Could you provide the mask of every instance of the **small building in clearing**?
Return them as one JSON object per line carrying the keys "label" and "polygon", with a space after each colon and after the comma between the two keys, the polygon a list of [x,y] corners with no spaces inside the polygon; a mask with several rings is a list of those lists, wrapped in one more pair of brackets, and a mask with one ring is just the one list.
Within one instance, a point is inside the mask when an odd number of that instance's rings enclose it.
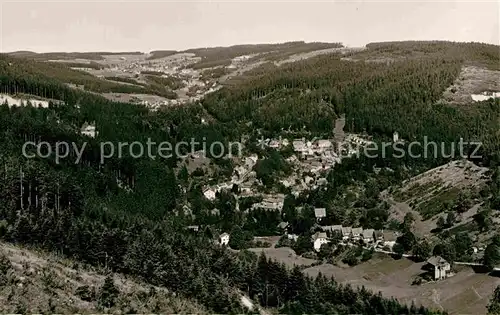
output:
{"label": "small building in clearing", "polygon": [[216,191],[210,188],[208,188],[204,190],[203,193],[206,198],[210,200],[214,200],[216,197]]}
{"label": "small building in clearing", "polygon": [[433,270],[433,274],[434,280],[438,280],[445,279],[450,271],[451,269],[451,265],[443,258],[439,256],[433,256],[427,260],[427,265],[426,267],[432,272]]}
{"label": "small building in clearing", "polygon": [[222,233],[219,237],[219,241],[220,245],[228,245],[230,237],[230,235],[229,234],[224,232],[225,233]]}

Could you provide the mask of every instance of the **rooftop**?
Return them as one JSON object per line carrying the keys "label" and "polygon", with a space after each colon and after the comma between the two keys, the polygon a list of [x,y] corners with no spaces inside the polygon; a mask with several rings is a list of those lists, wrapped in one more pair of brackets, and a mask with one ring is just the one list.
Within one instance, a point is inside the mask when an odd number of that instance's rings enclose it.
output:
{"label": "rooftop", "polygon": [[433,256],[427,260],[427,264],[428,263],[434,266],[441,266],[449,263],[446,260],[440,256]]}
{"label": "rooftop", "polygon": [[318,218],[326,217],[326,208],[315,208],[315,217]]}
{"label": "rooftop", "polygon": [[359,227],[357,228],[353,228],[352,231],[353,234],[359,235],[363,233],[363,228]]}
{"label": "rooftop", "polygon": [[366,238],[372,238],[374,234],[374,229],[367,229],[363,231],[363,237]]}

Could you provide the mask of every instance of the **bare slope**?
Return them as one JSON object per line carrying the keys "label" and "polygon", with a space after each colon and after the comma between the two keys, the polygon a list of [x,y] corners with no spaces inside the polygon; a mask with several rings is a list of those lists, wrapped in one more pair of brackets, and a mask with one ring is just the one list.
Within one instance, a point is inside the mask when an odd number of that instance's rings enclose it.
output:
{"label": "bare slope", "polygon": [[[455,203],[459,202],[460,194],[465,191],[476,190],[488,180],[487,168],[479,167],[468,161],[454,161],[433,169],[412,178],[404,182],[402,186],[391,191],[384,191],[380,196],[391,204],[391,217],[401,222],[408,212],[412,212],[416,219],[414,228],[416,233],[421,236],[429,235],[431,230],[436,229],[436,221],[448,207],[452,207]],[[470,219],[469,213],[465,212],[462,219],[466,221]],[[477,209],[475,204],[472,209]]]}
{"label": "bare slope", "polygon": [[112,307],[108,308],[100,307],[102,289],[105,279],[105,275],[102,271],[83,268],[74,262],[47,254],[21,248],[0,242],[0,255],[5,255],[8,261],[0,259],[0,312],[5,313],[104,313],[187,313],[206,314],[207,310],[195,302],[178,297],[162,288],[150,286],[133,279],[127,278],[119,274],[113,275],[115,285],[119,292]]}

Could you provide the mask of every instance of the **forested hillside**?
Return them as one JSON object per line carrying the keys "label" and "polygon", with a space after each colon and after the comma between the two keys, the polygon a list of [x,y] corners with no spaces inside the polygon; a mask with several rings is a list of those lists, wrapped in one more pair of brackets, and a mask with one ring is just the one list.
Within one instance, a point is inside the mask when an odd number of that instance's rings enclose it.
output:
{"label": "forested hillside", "polygon": [[[123,93],[147,93],[162,96],[169,98],[175,98],[175,93],[172,97],[172,90],[153,84],[145,86],[120,84],[115,82],[99,78],[83,71],[71,69],[72,64],[53,62],[42,62],[26,59],[18,59],[2,54],[0,64],[0,81],[2,85],[1,92],[14,93],[22,92],[29,93],[49,98],[60,99],[59,92],[54,88],[45,88],[45,86],[38,86],[31,81],[36,80],[46,80],[48,85],[67,83],[83,86],[85,90],[100,93],[110,92]],[[38,87],[41,90],[30,90]]]}
{"label": "forested hillside", "polygon": [[[174,144],[182,140],[207,138],[207,142],[237,140],[247,129],[239,117],[250,118],[245,104],[241,104],[241,114],[224,107],[231,114],[205,126],[199,123],[203,108],[196,104],[152,113],[143,107],[131,104],[111,102],[93,94],[68,88],[61,81],[63,77],[55,76],[42,64],[1,56],[0,61],[0,75],[3,92],[33,94],[63,101],[47,108],[11,107],[4,104],[0,108],[0,130],[2,134],[0,145],[0,201],[1,237],[8,242],[30,244],[60,253],[89,264],[105,266],[113,271],[136,276],[151,284],[164,287],[184,297],[194,299],[211,311],[219,313],[244,313],[238,295],[243,292],[264,306],[278,309],[280,313],[365,314],[436,314],[430,310],[402,305],[392,299],[360,289],[354,289],[321,276],[315,279],[305,276],[298,267],[291,270],[280,264],[244,251],[237,254],[213,244],[210,228],[199,234],[187,233],[183,228],[189,219],[173,215],[185,197],[174,169],[177,159],[123,158],[110,158],[101,166],[99,159],[99,142],[110,141],[169,141]],[[75,164],[73,159],[65,159],[60,165],[50,158],[25,159],[21,154],[24,141],[46,141],[54,145],[59,141],[73,142],[79,145],[88,142],[82,162]],[[85,121],[94,122],[100,132],[96,139],[85,138],[79,134],[79,128]],[[436,76],[451,70],[453,64],[446,63]],[[324,130],[329,122],[325,120],[316,130]],[[255,117],[255,124],[266,126],[266,122]],[[270,93],[264,86],[254,93]],[[297,103],[298,113],[307,112]],[[206,105],[215,114],[218,110]],[[213,99],[222,100],[220,94]],[[331,113],[337,113],[334,105]]]}
{"label": "forested hillside", "polygon": [[[426,135],[430,140],[452,142],[460,138],[482,140],[490,152],[498,152],[498,104],[493,101],[488,104],[473,104],[474,108],[459,109],[436,104],[443,92],[458,76],[463,65],[472,63],[492,65],[499,64],[499,47],[493,45],[440,42],[369,43],[367,50],[352,54],[352,60],[333,54],[318,57],[278,67],[262,65],[263,70],[255,69],[245,79],[206,97],[202,104],[210,113],[221,121],[243,121],[252,123],[252,129],[260,128],[275,133],[286,131],[298,132],[304,130],[323,135],[333,133],[333,119],[342,115],[346,116],[346,130],[354,132],[366,132],[372,136],[389,137],[396,131],[405,139],[421,139]],[[381,58],[383,62],[363,62],[371,56]],[[383,59],[385,55],[402,58]]]}
{"label": "forested hillside", "polygon": [[302,41],[296,41],[294,42],[288,42],[280,44],[268,44],[246,45],[236,45],[228,47],[197,48],[193,49],[189,49],[182,52],[193,53],[202,58],[200,62],[192,65],[193,68],[198,69],[207,68],[230,64],[233,58],[244,55],[252,55],[259,54],[254,59],[261,59],[270,60],[283,59],[290,55],[317,50],[331,48],[340,48],[344,46],[339,43],[324,43],[318,42],[306,43]]}
{"label": "forested hillside", "polygon": [[[321,276],[315,279],[305,276],[298,267],[291,270],[278,263],[245,251],[233,253],[212,243],[214,232],[242,225],[245,230],[269,232],[280,214],[252,213],[254,223],[235,211],[232,196],[221,194],[215,203],[204,200],[201,193],[201,183],[178,171],[178,157],[167,159],[112,157],[101,164],[99,142],[168,141],[173,144],[194,138],[201,142],[205,136],[207,143],[236,141],[247,135],[254,140],[259,133],[271,136],[332,135],[335,118],[346,117],[346,131],[365,132],[378,141],[389,138],[395,130],[406,140],[420,140],[424,138],[450,143],[461,138],[483,142],[482,158],[475,162],[494,168],[499,162],[500,145],[498,127],[500,113],[498,99],[459,108],[436,104],[442,93],[458,76],[462,65],[469,63],[492,65],[499,58],[494,55],[495,46],[446,43],[390,43],[369,45],[368,50],[348,57],[362,60],[357,62],[332,54],[277,67],[266,65],[253,71],[245,78],[207,96],[202,102],[153,112],[142,106],[108,101],[95,94],[70,88],[63,83],[85,84],[92,91],[116,90],[132,92],[143,88],[111,83],[62,67],[0,55],[0,91],[12,94],[25,93],[62,101],[45,108],[0,106],[0,113],[0,202],[1,236],[5,241],[36,245],[93,265],[105,266],[116,272],[133,275],[197,301],[211,311],[221,313],[244,312],[238,298],[241,291],[264,306],[286,313],[359,314],[434,314],[429,310],[401,305],[397,301],[360,289],[354,289]],[[347,207],[350,187],[355,184],[366,186],[356,203],[359,213],[358,218],[366,226],[383,227],[387,209],[378,203],[378,192],[408,177],[447,162],[451,158],[439,155],[436,159],[387,158],[380,156],[374,160],[365,157],[346,159],[329,173],[327,190],[316,190],[288,201],[282,210],[295,228],[307,230],[313,223],[295,218],[294,205],[304,204],[339,209]],[[82,160],[76,164],[74,153],[57,165],[53,158],[26,159],[21,154],[24,141],[49,142],[54,146],[58,141],[74,142],[78,146],[87,143]],[[259,152],[264,161],[257,165],[257,174],[265,179],[274,170],[286,173],[286,165],[278,154]],[[185,232],[184,227],[194,221],[181,210],[190,203],[199,225],[213,225],[197,234]],[[233,54],[218,56],[217,49],[196,52],[205,55],[202,62],[225,62]],[[84,137],[79,132],[84,122],[94,122],[100,134],[95,139]],[[232,174],[232,162],[213,158],[212,162],[223,170],[221,177]],[[489,199],[499,199],[498,184],[492,183]],[[393,60],[383,62],[363,62],[367,58],[388,56]],[[207,113],[213,118],[208,124],[199,123]],[[217,206],[221,215],[211,217],[208,213]],[[384,167],[394,170],[375,174],[374,169]],[[339,220],[342,210],[325,220]],[[411,57],[394,58],[395,54]]]}
{"label": "forested hillside", "polygon": [[[245,74],[245,79],[235,79],[224,89],[210,95],[202,101],[204,108],[221,122],[238,122],[241,129],[258,137],[256,130],[264,136],[292,138],[332,137],[336,118],[345,116],[345,131],[370,135],[377,144],[389,140],[396,131],[405,141],[404,152],[414,152],[412,157],[407,154],[401,158],[396,158],[393,151],[384,150],[380,144],[372,159],[364,156],[344,160],[328,174],[328,186],[326,190],[319,189],[295,198],[288,198],[283,210],[294,231],[305,232],[314,224],[301,219],[293,207],[303,204],[326,208],[329,214],[322,224],[360,224],[365,227],[380,229],[385,227],[389,216],[388,207],[378,196],[381,192],[409,178],[458,158],[450,155],[452,145],[456,147],[462,137],[465,142],[481,142],[482,146],[473,161],[495,169],[500,161],[500,107],[498,99],[456,107],[439,104],[443,91],[459,77],[461,67],[470,64],[489,67],[499,63],[498,46],[442,42],[401,42],[369,44],[367,50],[343,56],[331,54],[278,67],[266,64]],[[497,209],[500,196],[497,183],[490,183],[491,203],[484,204],[486,208]],[[434,141],[447,149],[424,148],[417,146],[409,147],[412,141],[423,143]],[[465,145],[465,154],[473,154],[474,146]],[[264,171],[272,173],[272,166]],[[378,62],[367,62],[374,59]]]}

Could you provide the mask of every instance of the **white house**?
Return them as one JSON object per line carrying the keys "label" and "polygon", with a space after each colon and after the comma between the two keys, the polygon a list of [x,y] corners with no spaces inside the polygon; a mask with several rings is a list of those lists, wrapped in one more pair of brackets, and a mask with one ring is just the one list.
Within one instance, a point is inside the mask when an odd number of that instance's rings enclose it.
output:
{"label": "white house", "polygon": [[203,193],[206,198],[210,200],[214,200],[216,197],[216,191],[210,188],[208,188],[204,190]]}
{"label": "white house", "polygon": [[446,279],[447,275],[451,269],[451,266],[446,260],[439,256],[433,256],[427,260],[428,266],[429,264],[431,271],[433,268],[434,274],[434,279],[437,280]]}
{"label": "white house", "polygon": [[335,232],[342,233],[342,229],[343,229],[342,225],[333,225],[331,229],[332,232]]}
{"label": "white house", "polygon": [[395,143],[399,141],[399,136],[398,132],[394,132],[393,137],[393,142]]}
{"label": "white house", "polygon": [[268,145],[271,148],[275,148],[275,149],[279,148],[281,144],[280,143],[278,140],[273,139],[271,140],[270,141]]}
{"label": "white house", "polygon": [[292,143],[294,151],[299,152],[306,152],[307,150],[306,144],[305,144],[303,140],[294,140]]}
{"label": "white house", "polygon": [[332,147],[332,144],[330,140],[318,140],[316,143],[316,148],[321,151],[324,151]]}
{"label": "white house", "polygon": [[243,56],[238,56],[234,58],[233,57],[233,62],[237,63],[242,62],[249,60],[251,56],[247,55],[241,55]]}
{"label": "white house", "polygon": [[227,233],[222,233],[219,237],[219,241],[220,245],[228,245],[230,237],[231,236]]}
{"label": "white house", "polygon": [[98,135],[98,131],[97,133],[96,128],[94,125],[90,125],[86,122],[85,122],[81,129],[81,134],[90,137],[95,138],[96,135]]}
{"label": "white house", "polygon": [[251,155],[245,159],[245,166],[250,169],[257,163],[258,157],[257,155]]}
{"label": "white house", "polygon": [[289,224],[288,222],[280,222],[277,227],[281,230],[286,230],[288,228]]}
{"label": "white house", "polygon": [[317,232],[313,237],[313,248],[318,252],[323,244],[326,244],[330,241],[328,241],[326,233],[322,232]]}
{"label": "white house", "polygon": [[316,182],[317,185],[320,186],[326,185],[328,184],[328,180],[326,178],[322,177],[323,178],[318,178]]}

